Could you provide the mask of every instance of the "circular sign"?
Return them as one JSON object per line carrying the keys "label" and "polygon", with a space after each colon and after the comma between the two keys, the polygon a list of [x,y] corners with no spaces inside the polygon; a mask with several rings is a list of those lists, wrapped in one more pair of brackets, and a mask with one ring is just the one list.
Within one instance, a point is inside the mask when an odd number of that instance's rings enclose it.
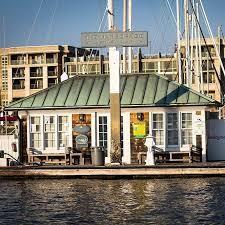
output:
{"label": "circular sign", "polygon": [[76,143],[79,145],[83,145],[88,143],[88,137],[85,135],[79,134],[81,135],[78,135],[75,139]]}

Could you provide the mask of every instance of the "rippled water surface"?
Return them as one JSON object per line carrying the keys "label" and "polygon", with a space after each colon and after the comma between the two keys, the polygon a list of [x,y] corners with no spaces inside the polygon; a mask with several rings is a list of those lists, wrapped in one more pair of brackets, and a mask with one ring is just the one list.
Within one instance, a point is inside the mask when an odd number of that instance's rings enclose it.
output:
{"label": "rippled water surface", "polygon": [[0,224],[61,224],[165,224],[225,224],[225,178],[205,178],[203,179],[176,179],[154,180],[50,180],[38,180],[0,181]]}

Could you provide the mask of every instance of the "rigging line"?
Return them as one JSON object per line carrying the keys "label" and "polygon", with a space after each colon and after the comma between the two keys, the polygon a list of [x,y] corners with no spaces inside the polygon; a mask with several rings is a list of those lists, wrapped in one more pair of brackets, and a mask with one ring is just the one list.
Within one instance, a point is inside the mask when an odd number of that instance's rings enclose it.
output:
{"label": "rigging line", "polygon": [[[25,43],[27,46],[29,43],[30,39],[33,29],[35,25],[41,9],[42,5],[44,1],[45,0],[41,0],[39,7],[34,20],[31,26],[31,28],[27,39]],[[16,73],[15,72],[15,76],[17,76],[19,68],[18,66]],[[22,57],[22,61],[25,54],[25,52],[23,52]],[[14,81],[11,83],[14,84]]]}
{"label": "rigging line", "polygon": [[219,60],[220,64],[220,66],[223,72],[223,76],[225,76],[225,69],[221,58],[216,44],[213,36],[209,22],[206,14],[205,11],[204,7],[201,0],[199,0],[201,7],[201,11],[202,11],[205,22],[206,25],[209,33],[213,42],[214,47],[216,52],[216,54]]}
{"label": "rigging line", "polygon": [[[164,4],[163,5],[161,0],[161,4],[160,8],[161,6],[160,10],[162,10],[162,13],[160,13],[162,16],[161,15],[160,20],[157,20],[156,17],[153,17],[155,21],[156,27],[157,25],[156,30],[156,32],[152,41],[153,45],[154,48],[155,44],[154,44],[158,38],[158,37],[162,31],[160,30],[160,26],[161,28],[164,20],[165,14],[165,8],[164,6],[163,8]],[[159,45],[158,43],[158,47],[159,49]]]}
{"label": "rigging line", "polygon": [[[155,28],[154,26],[154,31],[156,28],[156,32],[154,32],[154,34],[152,38],[153,47],[152,50],[154,53],[153,49],[155,45],[156,44],[154,44],[159,32],[159,26],[160,28],[159,23],[159,22],[156,18],[158,17],[153,16],[154,23],[156,26]],[[160,10],[162,6],[160,4]],[[162,18],[163,17],[160,17],[160,21]],[[162,3],[162,1],[159,2]],[[161,12],[160,15],[162,15]]]}
{"label": "rigging line", "polygon": [[27,43],[28,44],[30,40],[31,35],[33,31],[33,29],[35,25],[40,12],[42,5],[44,1],[45,0],[41,0],[41,2],[37,12],[35,18],[33,22],[28,36]]}
{"label": "rigging line", "polygon": [[[178,25],[174,14],[170,3],[169,0],[166,0],[167,4],[172,15],[174,21],[176,25],[177,27]],[[182,34],[179,30],[180,39],[182,39]]]}
{"label": "rigging line", "polygon": [[[108,8],[107,5],[104,11],[104,13],[101,20],[100,24],[98,28],[98,32],[100,32],[102,25],[103,22],[106,14],[107,11],[108,13]],[[87,62],[87,73],[89,73],[93,66],[93,63],[90,69],[89,71],[89,64],[90,60],[93,50],[92,48],[90,54],[90,55]],[[95,56],[96,56],[97,52],[96,50]]]}
{"label": "rigging line", "polygon": [[48,43],[50,41],[51,31],[52,33],[53,24],[56,12],[56,11],[58,7],[59,0],[55,0],[55,6],[53,10],[52,17],[50,21],[49,28],[49,32],[47,34],[46,42]]}
{"label": "rigging line", "polygon": [[198,19],[194,8],[192,3],[190,0],[190,4],[192,8],[196,21],[199,27],[199,29],[203,38],[206,48],[210,58],[211,63],[212,61],[213,68],[216,74],[218,80],[220,84],[222,91],[222,93],[220,90],[220,94],[222,94],[222,97],[225,92],[225,88],[221,79],[220,78],[216,68],[214,62],[212,58],[211,51],[210,53],[209,46],[207,44],[203,31],[201,27]]}
{"label": "rigging line", "polygon": [[167,31],[168,26],[167,25],[169,23],[169,19],[170,17],[166,12],[166,6],[164,9],[164,17],[162,23],[166,25],[164,27],[165,27],[161,32],[162,39],[161,44],[159,47],[159,50],[160,48],[162,53],[162,49],[165,53],[165,49],[167,53],[167,47],[165,47],[169,45],[166,45],[166,41],[165,38]]}

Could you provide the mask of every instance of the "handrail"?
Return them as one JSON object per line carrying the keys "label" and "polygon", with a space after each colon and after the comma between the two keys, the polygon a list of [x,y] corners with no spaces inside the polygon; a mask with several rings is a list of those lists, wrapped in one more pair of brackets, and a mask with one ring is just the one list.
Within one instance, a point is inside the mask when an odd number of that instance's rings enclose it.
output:
{"label": "handrail", "polygon": [[11,155],[12,154],[6,153],[2,150],[0,152],[1,158],[4,158],[4,155],[7,155],[17,162],[19,165],[23,165],[24,167],[24,164],[19,161],[19,160],[15,158]]}

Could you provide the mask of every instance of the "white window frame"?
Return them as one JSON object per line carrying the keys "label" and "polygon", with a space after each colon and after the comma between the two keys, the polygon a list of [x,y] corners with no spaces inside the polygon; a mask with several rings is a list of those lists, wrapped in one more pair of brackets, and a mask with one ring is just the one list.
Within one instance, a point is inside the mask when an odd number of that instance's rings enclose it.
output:
{"label": "white window frame", "polygon": [[[57,118],[57,144],[59,149],[64,149],[65,147],[69,147],[70,145],[70,134],[69,136],[70,132],[70,116],[68,115],[58,115]],[[60,117],[67,117],[67,130],[65,131],[61,131],[60,129],[60,125],[59,120],[60,122]],[[61,143],[60,142],[61,138],[60,140],[60,134],[64,134],[68,137],[67,138],[65,146],[60,146]],[[62,122],[62,124],[64,127],[65,125],[64,123],[64,126]]]}
{"label": "white window frame", "polygon": [[100,117],[106,117],[107,119],[107,124],[106,122],[107,128],[107,132],[106,130],[107,136],[107,140],[103,140],[103,141],[107,141],[107,145],[106,148],[108,151],[109,141],[109,131],[108,133],[109,129],[109,126],[108,121],[109,123],[109,119],[108,115],[104,114],[98,114],[97,123],[97,142],[99,147],[100,145],[100,137],[99,133],[100,135],[99,126],[100,125],[99,122]]}
{"label": "white window frame", "polygon": [[[166,133],[165,132],[165,112],[152,112],[151,115],[151,126],[152,134],[154,137],[155,145],[160,147],[164,147],[165,145],[165,140],[166,142],[165,137]],[[163,123],[162,128],[158,129],[154,128],[154,122],[153,118],[155,114],[162,114],[163,118],[162,123]],[[162,139],[163,143],[161,144],[157,144],[156,142],[156,138],[154,134],[154,131],[162,131],[163,133],[163,137]]]}
{"label": "white window frame", "polygon": [[[31,148],[37,149],[41,149],[42,147],[42,140],[43,142],[42,137],[42,119],[41,115],[33,115],[29,117],[29,134],[30,132],[29,139],[29,144]],[[32,144],[33,137],[32,139],[32,134],[39,134],[39,138],[40,137],[38,141],[39,141],[39,145],[40,146],[36,147]],[[35,124],[35,122],[33,125],[32,120],[32,118],[39,118],[40,121],[39,124]],[[33,131],[32,126],[32,125],[36,126],[35,130],[36,130],[37,126],[39,125],[39,129],[38,133],[37,131]]]}
{"label": "white window frame", "polygon": [[[44,145],[44,149],[56,149],[57,147],[57,138],[58,140],[57,133],[57,116],[55,115],[44,115],[43,118],[43,124],[44,140],[43,138]],[[54,131],[49,131],[51,132],[47,131],[46,133],[45,127],[46,129],[45,124],[46,126],[45,119],[47,117],[53,117],[54,121],[53,123],[54,125]],[[50,133],[54,134],[54,138],[55,137],[53,142],[51,143],[54,143],[54,146],[47,146],[46,143],[47,140],[45,135],[48,133]]]}
{"label": "white window frame", "polygon": [[[193,120],[194,122],[193,117],[193,113],[191,112],[181,112],[180,115],[180,131],[181,143],[181,147],[183,146],[187,146],[192,144],[193,142]],[[183,128],[183,126],[182,121],[183,123],[182,116],[184,114],[191,114],[191,123],[192,121],[191,126],[191,128]],[[183,138],[182,131],[184,131],[187,130],[191,131],[191,143],[184,144],[183,142]]]}
{"label": "white window frame", "polygon": [[[177,112],[167,112],[166,115],[166,126],[165,124],[166,128],[166,141],[167,147],[178,147],[179,145],[179,113]],[[177,127],[175,128],[168,128],[168,114],[176,114],[177,116]],[[168,131],[177,131],[177,144],[171,145],[169,145],[168,140],[169,135],[168,137]]]}

